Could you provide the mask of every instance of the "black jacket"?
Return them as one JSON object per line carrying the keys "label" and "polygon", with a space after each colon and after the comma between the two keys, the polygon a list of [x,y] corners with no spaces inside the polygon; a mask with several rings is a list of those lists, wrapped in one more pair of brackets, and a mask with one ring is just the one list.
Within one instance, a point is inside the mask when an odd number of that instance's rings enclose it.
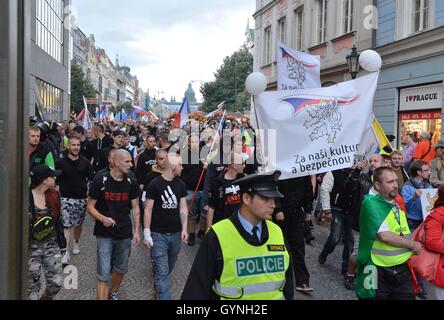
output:
{"label": "black jacket", "polygon": [[372,175],[370,172],[366,174],[361,172],[362,171],[358,169],[354,169],[350,174],[346,180],[346,187],[351,189],[352,195],[352,203],[350,211],[352,216],[352,227],[355,231],[359,232],[359,220],[360,214],[361,204],[365,195],[369,193],[371,189],[373,184],[372,179]]}
{"label": "black jacket", "polygon": [[312,210],[314,197],[312,184],[311,179],[308,175],[307,177],[303,177],[279,181],[279,191],[283,194],[284,198],[276,200],[276,208],[275,212],[279,212],[282,211],[286,214],[309,214]]}
{"label": "black jacket", "polygon": [[[203,164],[195,155],[194,158],[190,149],[187,154],[188,158],[183,160],[183,170],[181,175],[181,179],[185,182],[188,190],[195,190],[199,182],[202,172],[203,168]],[[203,176],[199,186],[198,191],[204,191],[204,178]],[[198,163],[194,162],[198,161]]]}
{"label": "black jacket", "polygon": [[[34,167],[39,165],[43,165],[45,164],[45,160],[48,154],[52,151],[47,147],[44,144],[40,143],[35,151],[30,154],[30,170]],[[56,159],[53,154],[54,162]]]}
{"label": "black jacket", "polygon": [[[218,300],[221,298],[213,292],[212,286],[216,280],[220,280],[223,268],[223,261],[222,250],[216,233],[211,229],[202,241],[188,277],[181,299],[184,300]],[[290,266],[286,272],[286,282],[283,291],[286,300],[293,300],[294,295],[293,278],[293,271],[291,267],[291,255],[290,257]],[[230,219],[244,240],[253,245],[255,245],[252,235],[247,232],[242,226],[236,212]],[[264,244],[268,239],[268,229],[265,223],[262,224],[261,244]]]}

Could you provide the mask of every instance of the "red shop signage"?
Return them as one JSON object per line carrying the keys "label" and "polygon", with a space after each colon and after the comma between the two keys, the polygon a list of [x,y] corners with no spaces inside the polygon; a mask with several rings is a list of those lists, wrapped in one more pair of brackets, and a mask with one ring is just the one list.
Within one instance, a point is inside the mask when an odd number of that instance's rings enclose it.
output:
{"label": "red shop signage", "polygon": [[401,113],[399,114],[399,118],[401,121],[406,120],[433,120],[442,119],[442,116],[441,111],[432,111],[428,112],[424,112],[406,113]]}

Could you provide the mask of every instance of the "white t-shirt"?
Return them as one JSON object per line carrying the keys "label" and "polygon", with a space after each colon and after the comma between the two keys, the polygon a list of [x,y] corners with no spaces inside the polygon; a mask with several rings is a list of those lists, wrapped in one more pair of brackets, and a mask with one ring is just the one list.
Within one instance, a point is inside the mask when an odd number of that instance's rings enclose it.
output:
{"label": "white t-shirt", "polygon": [[380,233],[386,232],[389,232],[390,230],[388,225],[385,220],[384,220],[380,227],[378,231],[378,235]]}
{"label": "white t-shirt", "polygon": [[[390,230],[387,222],[384,220],[380,227],[378,231],[378,234],[381,233],[385,232],[389,232]],[[392,213],[393,209],[392,211],[388,214]],[[399,214],[401,214],[400,212]]]}

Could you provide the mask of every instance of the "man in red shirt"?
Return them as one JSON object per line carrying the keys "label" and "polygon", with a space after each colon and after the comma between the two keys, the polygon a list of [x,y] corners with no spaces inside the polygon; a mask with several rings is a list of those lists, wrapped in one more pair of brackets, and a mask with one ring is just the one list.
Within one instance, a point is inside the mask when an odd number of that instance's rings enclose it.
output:
{"label": "man in red shirt", "polygon": [[420,141],[417,146],[413,154],[413,158],[416,160],[421,160],[427,163],[428,164],[437,157],[436,156],[435,150],[432,146],[432,144],[430,140],[430,134],[425,132],[423,132],[420,136]]}

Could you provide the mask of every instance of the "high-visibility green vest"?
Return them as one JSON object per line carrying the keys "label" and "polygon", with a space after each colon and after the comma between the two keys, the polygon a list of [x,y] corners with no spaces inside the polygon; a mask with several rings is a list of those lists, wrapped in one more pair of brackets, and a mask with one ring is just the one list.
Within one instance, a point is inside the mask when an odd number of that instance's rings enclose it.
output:
{"label": "high-visibility green vest", "polygon": [[289,255],[286,249],[282,232],[278,226],[269,221],[264,221],[267,226],[269,234],[269,238],[267,242],[259,247],[251,245],[243,239],[230,219],[226,219],[216,224],[212,227],[218,238],[222,250],[223,262],[223,270],[219,281],[216,280],[213,286],[213,291],[223,299],[250,300],[284,300],[283,289],[285,282],[285,274],[289,267]]}
{"label": "high-visibility green vest", "polygon": [[[403,248],[398,248],[382,242],[377,239],[374,242],[371,253],[371,258],[374,264],[378,266],[384,267],[388,267],[400,265],[406,262],[413,254],[411,250]],[[403,237],[410,239],[412,238],[410,230],[407,221],[406,215],[401,209],[399,214],[400,218],[400,225],[398,222],[395,215],[393,209],[387,216],[385,220],[391,232],[399,236],[400,236],[402,230]]]}

